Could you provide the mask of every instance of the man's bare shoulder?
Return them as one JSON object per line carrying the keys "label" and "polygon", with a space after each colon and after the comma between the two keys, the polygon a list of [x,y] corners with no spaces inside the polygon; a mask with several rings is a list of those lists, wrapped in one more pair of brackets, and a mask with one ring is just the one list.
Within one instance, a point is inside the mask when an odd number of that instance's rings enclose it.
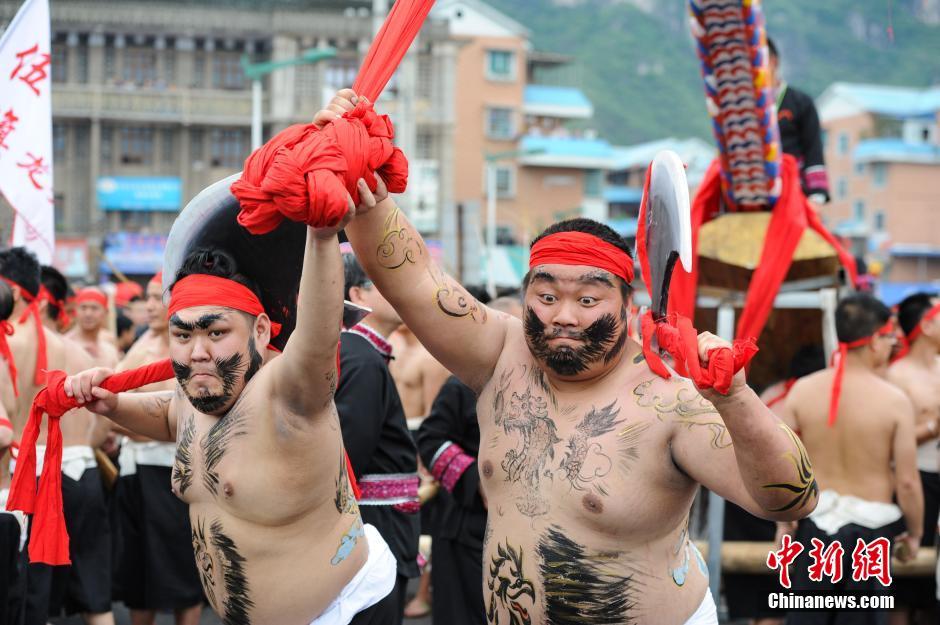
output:
{"label": "man's bare shoulder", "polygon": [[59,335],[51,332],[47,332],[47,349],[50,356],[50,366],[52,366],[52,354],[57,353],[61,354],[64,361],[63,367],[66,372],[73,374],[96,366],[94,360],[81,344],[74,340],[66,336]]}

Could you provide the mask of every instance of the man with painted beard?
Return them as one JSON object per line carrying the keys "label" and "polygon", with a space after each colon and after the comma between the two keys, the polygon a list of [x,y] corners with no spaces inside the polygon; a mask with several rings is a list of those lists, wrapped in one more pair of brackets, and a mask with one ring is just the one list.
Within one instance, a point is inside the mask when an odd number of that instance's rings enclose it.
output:
{"label": "man with painted beard", "polygon": [[[431,260],[425,243],[379,182],[374,194],[364,187],[356,221],[346,229],[351,244],[371,279],[433,356],[476,393],[481,440],[478,464],[490,515],[484,547],[483,593],[489,622],[578,623],[718,623],[704,564],[687,536],[690,507],[700,483],[755,514],[772,519],[795,519],[807,515],[815,505],[815,480],[793,460],[808,465],[802,445],[745,384],[743,372],[737,374],[726,396],[709,390],[697,391],[688,379],[657,377],[643,360],[641,347],[626,337],[634,260],[624,240],[607,226],[582,218],[552,225],[533,242],[524,288],[524,322],[482,306]],[[344,90],[318,117],[338,116],[354,107],[355,94]],[[727,343],[705,332],[697,339],[700,359]]]}
{"label": "man with painted beard", "polygon": [[362,522],[349,480],[339,421],[333,399],[337,381],[336,352],[342,318],[343,272],[336,229],[308,229],[298,302],[295,328],[281,355],[263,363],[270,339],[280,330],[264,312],[256,285],[238,271],[233,259],[222,251],[196,251],[186,258],[171,290],[169,308],[170,352],[179,387],[174,391],[115,395],[97,386],[111,372],[96,369],[66,380],[65,390],[97,413],[109,415],[120,425],[156,440],[176,440],[177,450],[171,488],[189,507],[196,565],[205,594],[226,625],[370,623],[395,584],[395,559],[376,530]]}

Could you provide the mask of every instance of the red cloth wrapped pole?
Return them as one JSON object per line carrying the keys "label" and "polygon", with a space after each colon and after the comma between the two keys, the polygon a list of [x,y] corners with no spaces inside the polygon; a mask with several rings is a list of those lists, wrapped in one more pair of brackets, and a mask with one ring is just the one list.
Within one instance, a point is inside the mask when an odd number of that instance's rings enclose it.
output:
{"label": "red cloth wrapped pole", "polygon": [[[33,402],[28,421],[20,443],[20,449],[7,503],[7,510],[19,510],[27,514],[33,514],[29,553],[31,561],[55,565],[69,564],[69,540],[65,525],[62,500],[61,471],[63,441],[59,420],[68,411],[79,406],[78,402],[65,394],[64,383],[67,376],[64,371],[55,370],[48,372],[46,388],[40,390]],[[174,373],[169,358],[153,364],[113,375],[102,382],[101,387],[116,393],[174,378]],[[46,454],[38,491],[36,487],[36,443],[44,412],[49,415]]]}
{"label": "red cloth wrapped pole", "polygon": [[[774,208],[767,232],[760,261],[752,276],[743,311],[738,323],[736,338],[759,337],[773,308],[773,303],[792,262],[794,252],[807,226],[811,227],[834,248],[842,265],[848,271],[852,284],[857,278],[855,260],[825,227],[818,215],[803,194],[800,187],[797,163],[792,156],[784,154],[782,164],[783,190]],[[691,273],[678,275],[673,278],[669,299],[669,311],[690,317],[694,315],[698,268],[698,233],[701,225],[717,216],[720,209],[720,164],[717,160],[712,163],[705,176],[694,201],[692,209],[693,269]]]}
{"label": "red cloth wrapped pole", "polygon": [[391,193],[400,193],[406,189],[409,164],[401,150],[393,145],[394,129],[389,118],[375,113],[372,102],[377,99],[416,36],[433,4],[433,0],[397,0],[367,54],[353,87],[360,100],[354,109],[320,129],[314,124],[290,126],[248,157],[241,179],[230,187],[242,207],[237,220],[252,234],[264,234],[276,228],[284,218],[303,222],[313,227],[333,227],[342,220],[348,209],[347,193],[358,204],[357,182],[362,177],[372,191],[376,189],[375,173],[379,173]]}
{"label": "red cloth wrapped pole", "polygon": [[[698,353],[698,334],[689,317],[678,313],[671,313],[662,319],[654,320],[652,310],[648,310],[641,318],[642,342],[644,356],[652,372],[668,380],[672,374],[651,344],[654,334],[660,348],[672,356],[676,371],[680,376],[691,378],[699,389],[712,388],[725,395],[729,391],[734,375],[748,363],[759,350],[752,339],[734,341],[731,348],[724,347],[710,350],[707,355],[708,365],[703,370]],[[652,276],[647,252],[646,229],[646,215],[652,169],[651,164],[647,171],[636,236],[636,250],[644,282],[652,294]],[[673,284],[678,276],[686,277],[691,274],[676,270],[672,275]]]}

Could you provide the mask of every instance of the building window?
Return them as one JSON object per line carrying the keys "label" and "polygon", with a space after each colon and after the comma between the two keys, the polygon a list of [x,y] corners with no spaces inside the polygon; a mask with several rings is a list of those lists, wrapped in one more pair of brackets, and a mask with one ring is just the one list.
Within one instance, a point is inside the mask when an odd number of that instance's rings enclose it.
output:
{"label": "building window", "polygon": [[838,151],[839,155],[847,155],[849,150],[849,138],[847,132],[841,132],[838,137]]}
{"label": "building window", "polygon": [[174,49],[170,48],[163,51],[164,71],[164,83],[167,85],[176,85],[176,53]]}
{"label": "building window", "polygon": [[249,152],[247,132],[240,129],[212,129],[210,133],[211,166],[215,167],[232,168],[242,167]]}
{"label": "building window", "polygon": [[76,81],[80,84],[88,84],[88,49],[87,45],[80,45],[72,49],[76,54]]}
{"label": "building window", "polygon": [[884,188],[887,183],[887,166],[883,163],[877,163],[872,165],[872,183],[874,188]]}
{"label": "building window", "polygon": [[205,74],[206,56],[204,52],[200,51],[194,52],[192,82],[191,86],[194,88],[203,88],[205,85]]}
{"label": "building window", "polygon": [[204,131],[199,128],[195,128],[190,131],[190,157],[193,162],[202,162],[204,159]]}
{"label": "building window", "polygon": [[68,48],[64,45],[59,45],[53,44],[50,61],[50,65],[52,82],[57,83],[65,83],[68,79]]}
{"label": "building window", "polygon": [[837,180],[837,184],[836,195],[837,199],[845,199],[848,193],[848,185],[847,180],[844,176],[840,176]]}
{"label": "building window", "polygon": [[428,99],[432,98],[433,75],[434,59],[428,55],[419,55],[417,62],[417,69],[416,90],[418,98]]}
{"label": "building window", "polygon": [[858,176],[863,176],[865,172],[865,164],[863,163],[855,163],[854,166],[854,173]]}
{"label": "building window", "polygon": [[124,49],[124,59],[122,75],[125,83],[141,86],[152,86],[156,81],[156,53],[154,49],[139,47],[129,47]]}
{"label": "building window", "polygon": [[86,124],[82,124],[72,126],[72,131],[73,153],[77,159],[82,159],[86,158],[89,152],[90,134],[90,125]]}
{"label": "building window", "polygon": [[510,81],[515,79],[515,54],[513,51],[501,50],[488,50],[486,54],[486,77],[491,80],[495,80]]}
{"label": "building window", "polygon": [[326,88],[333,90],[347,88],[351,87],[355,80],[358,70],[359,63],[357,58],[348,56],[333,59],[329,61],[326,67],[324,78],[324,84]]}
{"label": "building window", "polygon": [[167,165],[172,165],[175,161],[175,136],[173,128],[166,128],[162,130],[161,137],[161,151],[163,163]]}
{"label": "building window", "polygon": [[243,89],[246,82],[244,72],[240,64],[240,57],[238,53],[230,52],[217,52],[214,53],[212,60],[212,87],[218,89]]}
{"label": "building window", "polygon": [[874,216],[874,227],[877,232],[884,232],[886,225],[886,215],[884,211],[877,211]]}
{"label": "building window", "polygon": [[141,127],[122,127],[120,133],[121,163],[132,165],[151,165],[153,158],[153,141],[154,133],[153,128]]}
{"label": "building window", "polygon": [[113,140],[113,130],[111,126],[101,126],[101,132],[100,146],[101,152],[101,163],[105,168],[109,168],[112,164]]}
{"label": "building window", "polygon": [[104,77],[106,81],[113,82],[116,77],[116,49],[112,46],[107,46],[104,50]]}
{"label": "building window", "polygon": [[865,221],[865,204],[864,200],[855,200],[853,204],[853,218],[858,221]]}
{"label": "building window", "polygon": [[603,192],[603,176],[601,170],[588,170],[585,172],[584,187],[585,196],[594,198],[602,196]]}
{"label": "building window", "polygon": [[486,135],[492,139],[499,139],[503,140],[512,139],[514,135],[513,112],[512,108],[488,107],[486,118]]}
{"label": "building window", "polygon": [[153,214],[149,211],[119,211],[119,229],[123,231],[133,232],[137,232],[151,228]]}
{"label": "building window", "polygon": [[67,128],[60,124],[53,124],[53,163],[56,164],[63,163],[66,159],[66,151],[67,145],[66,140]]}
{"label": "building window", "polygon": [[516,191],[515,167],[507,165],[497,165],[493,167],[496,184],[496,192],[497,198],[511,198],[515,197]]}
{"label": "building window", "polygon": [[434,152],[434,137],[432,133],[424,131],[418,131],[416,135],[415,154],[418,159],[432,159]]}

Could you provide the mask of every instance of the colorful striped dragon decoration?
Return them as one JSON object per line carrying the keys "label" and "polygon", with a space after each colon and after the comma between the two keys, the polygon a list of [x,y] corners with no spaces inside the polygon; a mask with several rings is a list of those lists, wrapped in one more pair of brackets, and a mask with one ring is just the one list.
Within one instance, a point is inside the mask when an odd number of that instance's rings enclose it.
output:
{"label": "colorful striped dragon decoration", "polygon": [[731,210],[765,210],[774,206],[781,192],[780,165],[780,146],[764,19],[759,0],[690,0],[691,30],[695,38],[705,85],[707,111],[711,118],[714,135],[719,147],[722,170],[722,192]]}
{"label": "colorful striped dragon decoration", "polygon": [[701,225],[727,211],[772,211],[772,216],[766,234],[761,258],[751,277],[736,333],[738,339],[758,339],[773,308],[773,302],[789,270],[797,246],[806,228],[811,227],[833,246],[854,285],[856,277],[855,262],[823,224],[820,217],[803,193],[796,158],[781,151],[774,89],[770,68],[764,19],[759,0],[689,0],[691,30],[696,42],[705,86],[706,106],[720,153],[706,173],[693,201],[691,220],[693,247],[692,272],[674,274],[669,295],[669,311],[689,317],[694,316],[698,273],[697,240]]}

